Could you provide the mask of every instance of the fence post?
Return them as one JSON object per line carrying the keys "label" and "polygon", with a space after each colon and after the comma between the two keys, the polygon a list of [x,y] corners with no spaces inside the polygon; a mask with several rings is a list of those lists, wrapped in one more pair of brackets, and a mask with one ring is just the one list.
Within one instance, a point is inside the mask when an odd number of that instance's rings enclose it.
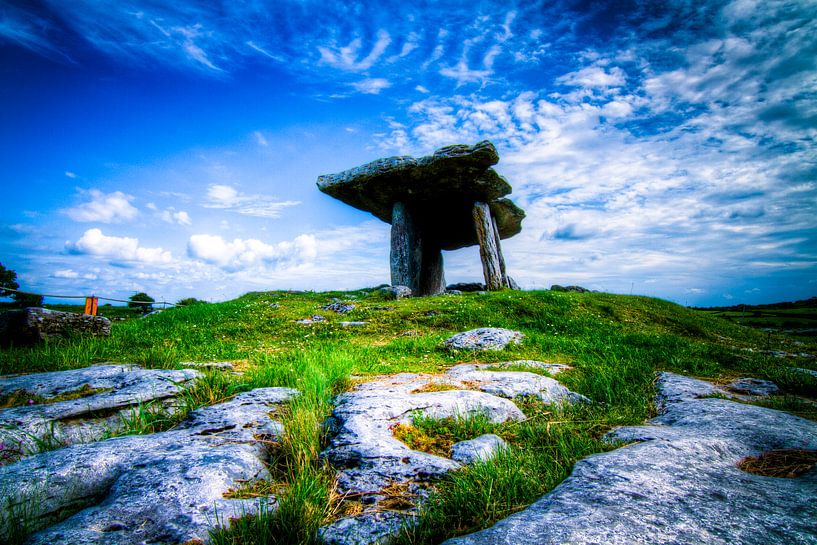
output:
{"label": "fence post", "polygon": [[94,296],[86,297],[85,307],[84,314],[87,315],[96,316],[98,311],[98,298]]}

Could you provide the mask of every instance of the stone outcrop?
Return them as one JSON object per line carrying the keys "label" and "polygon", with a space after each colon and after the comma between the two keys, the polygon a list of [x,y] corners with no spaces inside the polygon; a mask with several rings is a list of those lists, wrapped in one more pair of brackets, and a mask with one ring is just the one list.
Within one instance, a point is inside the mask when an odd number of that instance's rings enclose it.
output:
{"label": "stone outcrop", "polygon": [[447,349],[454,350],[474,350],[478,351],[489,350],[502,350],[512,343],[519,344],[524,336],[522,333],[502,328],[480,328],[456,334],[444,341],[444,345]]}
{"label": "stone outcrop", "polygon": [[50,545],[58,543],[77,545],[141,545],[147,543],[190,543],[208,540],[208,531],[216,526],[229,524],[230,519],[257,512],[265,504],[268,509],[275,509],[275,499],[225,499],[224,494],[244,482],[270,477],[265,465],[269,458],[264,443],[279,438],[282,432],[281,424],[269,417],[275,405],[291,399],[298,392],[285,388],[263,388],[240,394],[230,401],[194,411],[176,429],[151,435],[122,437],[89,444],[77,445],[29,457],[11,465],[0,467],[0,488],[3,492],[4,508],[0,513],[0,539],[26,513],[40,530],[25,542],[30,545]]}
{"label": "stone outcrop", "polygon": [[0,313],[0,346],[30,346],[54,337],[66,337],[74,335],[109,336],[111,329],[111,323],[109,319],[102,317],[55,311],[34,307],[25,309],[13,310]]}
{"label": "stone outcrop", "polygon": [[[322,529],[322,536],[330,545],[371,544],[396,533],[401,524],[409,524],[413,508],[401,513],[383,514],[378,506],[388,496],[387,489],[393,485],[405,486],[408,493],[416,498],[415,504],[421,502],[427,493],[427,483],[451,471],[495,453],[503,444],[499,438],[485,437],[454,445],[453,452],[461,461],[413,450],[393,436],[392,431],[396,425],[411,423],[414,414],[418,412],[433,418],[464,416],[477,413],[484,414],[493,423],[524,419],[524,415],[510,398],[519,395],[533,395],[548,403],[587,399],[570,391],[553,379],[529,372],[502,370],[507,367],[534,367],[561,370],[566,366],[536,362],[519,361],[493,364],[467,364],[454,366],[442,375],[418,374],[399,374],[365,383],[337,398],[331,421],[333,436],[323,456],[338,469],[338,492],[358,498],[365,507],[360,515],[340,520]],[[441,385],[450,389],[434,392]]]}
{"label": "stone outcrop", "polygon": [[644,426],[617,428],[606,437],[628,446],[579,460],[569,478],[528,508],[480,532],[446,541],[445,545],[538,545],[544,543],[598,544],[695,544],[704,543],[758,545],[817,544],[817,504],[817,468],[793,479],[765,477],[744,472],[737,465],[743,459],[778,449],[817,449],[817,423],[783,412],[718,398],[701,398],[723,391],[706,382],[663,372],[658,379],[660,415]]}
{"label": "stone outcrop", "polygon": [[505,196],[512,192],[509,183],[491,168],[499,159],[496,149],[489,141],[483,141],[473,145],[457,145],[441,148],[429,156],[417,158],[402,156],[381,159],[340,173],[320,176],[316,184],[320,190],[352,206],[365,211],[392,225],[391,246],[391,280],[393,285],[408,286],[415,295],[435,295],[443,292],[445,288],[441,250],[451,250],[479,244],[487,284],[491,290],[510,287],[499,241],[520,233],[524,212]]}
{"label": "stone outcrop", "polygon": [[[166,409],[172,410],[174,399],[185,385],[202,374],[192,369],[178,370],[146,369],[133,365],[99,365],[74,370],[3,377],[0,381],[0,396],[20,395],[24,393],[31,396],[30,404],[0,410],[0,439],[6,447],[5,463],[38,448],[38,443],[45,442],[51,446],[93,442],[111,432],[116,432],[122,425],[122,417],[127,415],[139,405],[151,402],[164,404]],[[75,398],[52,402],[61,397],[74,397],[69,394],[81,395]]]}

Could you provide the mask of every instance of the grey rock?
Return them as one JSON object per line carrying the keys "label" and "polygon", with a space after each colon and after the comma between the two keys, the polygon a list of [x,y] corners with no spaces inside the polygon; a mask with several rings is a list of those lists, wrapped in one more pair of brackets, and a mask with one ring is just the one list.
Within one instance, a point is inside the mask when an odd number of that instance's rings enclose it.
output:
{"label": "grey rock", "polygon": [[519,344],[524,336],[522,333],[502,328],[479,328],[454,335],[444,342],[444,346],[449,349],[458,350],[503,350],[509,343]]}
{"label": "grey rock", "polygon": [[95,336],[109,336],[111,329],[111,321],[104,317],[54,311],[41,308],[32,307],[23,309],[0,312],[0,346],[29,346],[42,342],[53,337],[65,337],[76,334]]}
{"label": "grey rock", "polygon": [[817,469],[795,479],[771,478],[745,473],[736,466],[741,459],[775,449],[817,449],[817,423],[778,411],[716,398],[701,398],[718,389],[693,379],[662,372],[658,385],[664,412],[645,426],[619,428],[608,435],[608,439],[631,444],[607,453],[593,455],[578,462],[569,478],[528,508],[480,532],[446,541],[445,545],[470,545],[566,543],[577,544],[696,544],[703,543],[759,545],[817,543],[817,531],[813,523],[817,514]]}
{"label": "grey rock", "polygon": [[387,298],[397,300],[412,297],[412,291],[409,287],[405,286],[391,286],[389,287],[380,288],[380,292],[384,294]]}
{"label": "grey rock", "polygon": [[445,375],[456,379],[464,384],[475,385],[481,391],[505,398],[513,399],[519,396],[530,396],[537,397],[545,403],[585,403],[591,401],[583,395],[571,391],[554,379],[533,373],[521,371],[500,371],[486,370],[491,364],[461,364],[450,369]]}
{"label": "grey rock", "polygon": [[180,362],[179,366],[187,368],[215,369],[218,370],[226,370],[230,371],[234,370],[233,364],[229,362]]}
{"label": "grey rock", "polygon": [[73,545],[141,545],[145,543],[181,543],[196,539],[207,540],[209,530],[218,525],[228,525],[230,519],[257,512],[265,501],[270,509],[275,509],[275,499],[227,499],[223,494],[242,482],[269,477],[266,467],[268,454],[262,441],[279,438],[283,427],[268,416],[274,405],[288,400],[298,392],[284,388],[264,388],[241,394],[225,403],[196,410],[176,429],[151,435],[123,437],[46,452],[0,468],[0,489],[13,491],[6,496],[10,508],[0,513],[0,535],[7,534],[15,512],[27,507],[35,509],[34,522],[44,527],[25,542],[30,545],[69,543]]}
{"label": "grey rock", "polygon": [[38,440],[64,445],[94,441],[122,426],[122,417],[138,405],[150,402],[172,402],[186,384],[202,375],[197,370],[178,370],[145,369],[132,365],[101,365],[73,370],[2,377],[0,381],[0,395],[8,395],[17,391],[24,391],[47,399],[78,390],[84,386],[105,390],[90,396],[51,403],[27,405],[0,410],[0,438],[6,445],[13,444],[20,456],[36,450]]}
{"label": "grey rock", "polygon": [[391,511],[373,511],[356,516],[343,518],[320,529],[319,534],[325,545],[384,545],[390,542],[391,538],[398,534],[402,527],[412,524],[413,520],[412,515]]}
{"label": "grey rock", "polygon": [[461,295],[464,293],[460,290],[452,289],[446,289],[445,294],[452,295]]}
{"label": "grey rock", "polygon": [[507,444],[503,439],[496,435],[492,434],[485,434],[474,439],[458,442],[452,446],[451,458],[456,461],[466,465],[480,461],[484,461],[494,457],[503,449],[507,448]]}
{"label": "grey rock", "polygon": [[356,308],[355,304],[348,303],[343,303],[338,301],[321,307],[322,310],[326,310],[331,311],[341,314],[350,312]]}
{"label": "grey rock", "polygon": [[573,285],[567,286],[563,286],[556,284],[551,286],[550,291],[564,292],[588,293],[592,291],[591,290],[578,286]]}
{"label": "grey rock", "polygon": [[521,290],[521,288],[514,278],[513,278],[509,276],[507,277],[508,283],[508,287],[512,290]]}
{"label": "grey rock", "polygon": [[325,317],[321,315],[313,315],[309,318],[297,320],[296,319],[296,323],[307,325],[311,325],[311,324],[325,321]]}
{"label": "grey rock", "polygon": [[[421,502],[427,493],[424,484],[462,466],[458,461],[413,450],[393,436],[395,425],[410,423],[414,414],[420,413],[433,418],[440,418],[482,413],[493,423],[524,420],[524,415],[509,398],[519,392],[540,397],[550,402],[571,400],[570,392],[552,379],[531,373],[487,370],[492,364],[465,364],[452,367],[442,375],[420,374],[400,374],[371,381],[337,397],[330,425],[332,438],[323,456],[338,469],[338,491],[342,494],[356,494],[367,506],[365,512],[352,520],[342,519],[324,529],[324,537],[331,543],[342,543],[346,531],[350,543],[379,543],[395,533],[392,518],[384,520],[377,515],[381,491],[390,485],[410,483],[417,502]],[[487,447],[476,449],[478,444],[494,442],[491,438],[484,438],[471,446],[466,443],[458,448],[464,458],[473,450],[485,455]],[[402,524],[413,524],[415,509],[409,509],[399,517]],[[434,383],[442,383],[456,389],[441,391],[426,391],[426,387]],[[508,384],[514,376],[520,385],[512,389]],[[506,362],[497,366],[510,365],[516,362]],[[508,395],[500,397],[489,392]]]}
{"label": "grey rock", "polygon": [[457,283],[446,286],[446,290],[458,290],[464,292],[470,292],[483,291],[487,289],[484,283],[474,282],[464,282],[462,283]]}
{"label": "grey rock", "polygon": [[792,370],[796,372],[798,372],[811,375],[815,377],[817,377],[817,370],[808,369],[804,368],[793,368]]}
{"label": "grey rock", "polygon": [[342,321],[338,323],[343,327],[355,327],[364,326],[368,324],[368,322],[364,321]]}
{"label": "grey rock", "polygon": [[773,382],[766,380],[748,377],[743,377],[733,381],[726,386],[727,389],[740,394],[744,394],[752,396],[768,396],[780,393],[779,387]]}

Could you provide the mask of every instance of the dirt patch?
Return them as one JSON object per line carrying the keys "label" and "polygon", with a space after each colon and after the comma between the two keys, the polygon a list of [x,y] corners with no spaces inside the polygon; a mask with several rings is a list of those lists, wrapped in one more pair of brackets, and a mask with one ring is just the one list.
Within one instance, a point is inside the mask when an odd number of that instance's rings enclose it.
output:
{"label": "dirt patch", "polygon": [[765,452],[759,456],[746,458],[737,463],[740,469],[749,473],[764,476],[782,478],[796,478],[811,470],[817,463],[817,451],[813,450],[791,449],[784,449]]}

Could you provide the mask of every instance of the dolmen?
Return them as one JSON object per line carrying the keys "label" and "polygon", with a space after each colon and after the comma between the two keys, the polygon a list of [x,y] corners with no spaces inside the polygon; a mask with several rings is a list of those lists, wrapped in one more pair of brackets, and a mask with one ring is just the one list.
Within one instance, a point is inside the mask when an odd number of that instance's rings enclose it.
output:
{"label": "dolmen", "polygon": [[506,270],[500,242],[519,233],[526,213],[506,197],[513,190],[507,180],[490,167],[499,161],[497,150],[488,140],[472,145],[453,145],[444,147],[425,157],[398,156],[385,158],[339,173],[319,176],[317,184],[321,191],[354,207],[368,212],[391,225],[391,285],[409,287],[414,295],[436,295],[445,291],[442,250],[453,250],[479,244],[486,286],[491,291],[513,286]]}

